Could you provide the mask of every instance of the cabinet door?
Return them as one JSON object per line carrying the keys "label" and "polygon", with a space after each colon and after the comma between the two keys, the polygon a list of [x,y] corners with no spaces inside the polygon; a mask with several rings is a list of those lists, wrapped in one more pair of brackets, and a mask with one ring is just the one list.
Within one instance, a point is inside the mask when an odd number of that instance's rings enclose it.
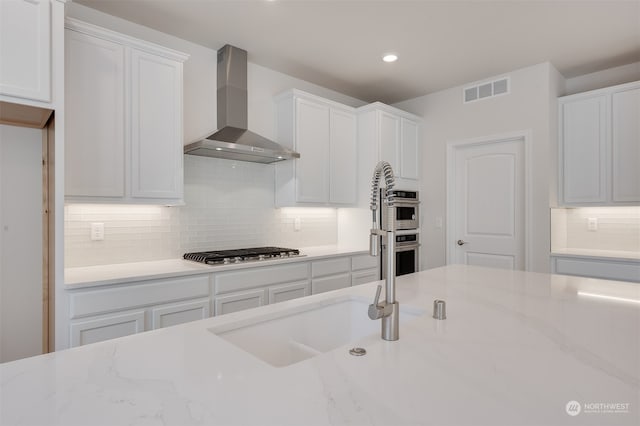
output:
{"label": "cabinet door", "polygon": [[612,94],[612,183],[613,187],[612,202],[640,202],[640,89],[634,89]]}
{"label": "cabinet door", "polygon": [[565,203],[600,203],[606,201],[606,190],[607,138],[606,123],[607,111],[605,95],[596,97],[569,102],[562,105],[562,115],[561,168],[561,193]]}
{"label": "cabinet door", "polygon": [[312,281],[312,294],[316,294],[339,289],[349,287],[351,286],[351,273],[346,273],[344,274],[336,275],[319,278],[314,278]]}
{"label": "cabinet door", "polygon": [[132,196],[142,198],[182,199],[183,166],[182,103],[182,63],[132,49],[131,54],[131,139],[131,176]]}
{"label": "cabinet door", "polygon": [[380,280],[379,270],[376,268],[372,269],[366,270],[361,271],[353,272],[352,277],[352,286],[354,286]]}
{"label": "cabinet door", "polygon": [[162,328],[208,318],[209,316],[209,310],[210,300],[208,298],[195,301],[173,303],[153,308],[152,311],[152,329]]}
{"label": "cabinet door", "polygon": [[124,103],[124,49],[122,45],[66,29],[65,34],[65,124],[65,196],[125,197],[124,171],[125,164]]}
{"label": "cabinet door", "polygon": [[355,114],[345,111],[331,109],[330,116],[330,133],[329,156],[330,171],[329,175],[330,187],[330,202],[340,204],[352,204],[356,202],[357,156],[356,118]]}
{"label": "cabinet door", "polygon": [[125,336],[137,333],[144,331],[144,311],[135,311],[135,312],[115,314],[98,318],[72,322],[70,326],[71,342],[71,347],[79,346]]}
{"label": "cabinet door", "polygon": [[400,171],[398,160],[399,155],[400,127],[400,117],[387,113],[383,111],[379,111],[378,121],[379,131],[379,159],[380,161],[384,160],[390,163],[395,173],[399,173]]}
{"label": "cabinet door", "polygon": [[215,301],[215,315],[217,316],[225,314],[262,306],[265,304],[265,292],[262,288],[258,290],[253,290],[238,292],[222,296],[216,296]]}
{"label": "cabinet door", "polygon": [[270,287],[268,290],[269,300],[269,304],[277,303],[310,295],[310,285],[308,281],[301,282],[291,283]]}
{"label": "cabinet door", "polygon": [[296,149],[300,154],[300,158],[295,160],[296,202],[314,202],[327,203],[329,199],[328,174],[329,166],[329,132],[330,126],[329,107],[323,104],[304,99],[296,99],[295,144]]}
{"label": "cabinet door", "polygon": [[0,94],[49,102],[51,98],[51,62],[50,58],[51,18],[51,6],[49,0],[1,0],[0,8]]}
{"label": "cabinet door", "polygon": [[408,119],[402,118],[401,121],[401,133],[400,156],[400,177],[407,179],[412,179],[417,180],[419,176],[419,160],[420,162],[418,144],[418,124]]}

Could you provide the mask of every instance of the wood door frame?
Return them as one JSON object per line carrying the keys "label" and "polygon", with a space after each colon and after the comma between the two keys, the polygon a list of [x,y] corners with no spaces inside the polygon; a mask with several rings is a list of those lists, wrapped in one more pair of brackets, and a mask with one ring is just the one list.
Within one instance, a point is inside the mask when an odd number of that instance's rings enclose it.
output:
{"label": "wood door frame", "polygon": [[445,236],[446,264],[452,264],[455,258],[455,246],[453,242],[455,231],[456,204],[454,195],[456,180],[455,174],[456,153],[458,149],[517,140],[522,140],[524,144],[524,225],[525,229],[524,238],[524,257],[525,271],[529,270],[531,264],[532,246],[531,232],[532,210],[532,204],[531,200],[532,194],[532,170],[531,166],[532,150],[532,130],[523,130],[512,132],[467,139],[446,142],[446,228]]}

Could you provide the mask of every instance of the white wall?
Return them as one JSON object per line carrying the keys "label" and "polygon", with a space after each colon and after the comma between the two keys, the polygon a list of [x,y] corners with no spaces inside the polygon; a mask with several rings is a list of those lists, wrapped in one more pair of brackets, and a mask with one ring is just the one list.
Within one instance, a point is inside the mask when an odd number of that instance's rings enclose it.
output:
{"label": "white wall", "polygon": [[[399,103],[394,106],[424,117],[422,150],[421,193],[423,222],[421,227],[422,259],[422,268],[426,269],[444,265],[446,261],[446,147],[448,142],[520,131],[530,131],[532,138],[532,178],[531,259],[530,270],[543,272],[549,269],[548,256],[550,247],[549,226],[550,188],[555,185],[551,161],[555,143],[556,131],[553,107],[556,95],[552,90],[561,90],[562,78],[549,62],[510,72],[511,90],[509,95],[502,96],[467,104],[462,103],[462,86],[457,87]],[[436,227],[437,217],[445,218],[445,224],[441,229]]]}
{"label": "white wall", "polygon": [[640,62],[633,63],[600,71],[588,74],[566,79],[566,89],[563,94],[568,95],[593,90],[640,80]]}
{"label": "white wall", "polygon": [[0,337],[0,362],[6,362],[42,353],[42,231],[42,130],[11,126],[0,125]]}

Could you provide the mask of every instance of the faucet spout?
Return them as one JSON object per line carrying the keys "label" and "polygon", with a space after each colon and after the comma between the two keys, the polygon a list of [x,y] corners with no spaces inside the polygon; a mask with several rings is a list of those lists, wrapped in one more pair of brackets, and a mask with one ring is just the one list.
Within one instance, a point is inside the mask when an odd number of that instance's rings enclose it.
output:
{"label": "faucet spout", "polygon": [[[381,319],[382,325],[382,336],[384,340],[394,341],[399,339],[399,304],[395,299],[395,218],[394,195],[391,190],[395,184],[395,178],[391,165],[385,161],[381,161],[375,167],[372,180],[371,197],[370,207],[372,211],[373,223],[370,235],[370,252],[371,256],[377,256],[380,239],[386,239],[387,251],[387,273],[385,279],[385,300],[382,304],[379,301],[381,286],[378,287],[374,303],[369,306],[369,317],[373,320]],[[380,208],[388,208],[387,223],[381,223],[379,228],[376,212]],[[383,201],[379,199],[380,183],[381,176],[385,176],[386,194]]]}

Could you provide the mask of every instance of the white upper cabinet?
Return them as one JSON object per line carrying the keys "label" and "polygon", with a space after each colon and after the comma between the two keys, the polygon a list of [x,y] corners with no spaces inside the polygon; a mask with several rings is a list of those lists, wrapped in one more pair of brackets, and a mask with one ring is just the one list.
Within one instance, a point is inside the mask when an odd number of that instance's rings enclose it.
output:
{"label": "white upper cabinet", "polygon": [[161,199],[183,199],[182,90],[182,63],[153,54],[146,53],[132,48],[131,55],[132,72],[131,85],[131,196],[138,198]]}
{"label": "white upper cabinet", "polygon": [[65,196],[67,200],[87,202],[118,203],[180,204],[183,196],[182,62],[188,57],[184,54],[69,18],[66,23],[65,48],[66,53],[65,72],[66,135],[65,144]]}
{"label": "white upper cabinet", "polygon": [[124,65],[125,49],[121,44],[74,31],[67,30],[65,40],[66,45],[65,70],[65,100],[67,121],[65,142],[65,195],[70,196],[125,197],[125,160],[124,99],[125,69]]}
{"label": "white upper cabinet", "polygon": [[277,142],[292,149],[300,154],[300,158],[276,163],[276,206],[317,206],[321,205],[332,206],[350,205],[356,203],[356,170],[357,164],[356,147],[356,117],[352,108],[297,90],[291,90],[277,97],[276,101],[278,109],[278,135]]}
{"label": "white upper cabinet", "polygon": [[640,163],[640,82],[637,82],[559,98],[560,127],[559,140],[559,204],[564,205],[628,205],[640,203],[640,171],[638,167]]}
{"label": "white upper cabinet", "polygon": [[640,202],[640,87],[631,89],[618,92],[612,94],[612,181],[613,189],[612,202]]}
{"label": "white upper cabinet", "polygon": [[0,0],[0,95],[46,102],[51,102],[51,7],[50,0]]}
{"label": "white upper cabinet", "polygon": [[363,206],[368,204],[368,190],[374,168],[378,162],[383,160],[390,163],[396,177],[396,188],[408,190],[418,190],[420,151],[420,127],[421,119],[414,115],[390,106],[378,102],[358,108],[358,189],[361,194],[359,204]]}
{"label": "white upper cabinet", "polygon": [[606,187],[607,183],[606,174],[607,141],[606,120],[607,115],[606,106],[606,96],[597,96],[564,103],[561,107],[562,121],[562,170],[563,180],[562,191],[565,203],[606,202]]}

